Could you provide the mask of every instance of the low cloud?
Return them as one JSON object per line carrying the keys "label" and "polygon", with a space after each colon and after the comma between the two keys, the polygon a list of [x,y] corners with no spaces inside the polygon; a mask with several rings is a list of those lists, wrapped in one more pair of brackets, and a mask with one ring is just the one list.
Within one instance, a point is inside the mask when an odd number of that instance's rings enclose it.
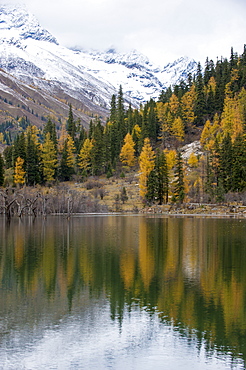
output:
{"label": "low cloud", "polygon": [[51,1],[43,0],[25,0],[26,6],[39,19],[40,23],[54,35],[63,46],[75,46],[103,50],[113,46],[120,50],[127,50],[136,49],[146,54],[152,60],[161,65],[168,63],[179,57],[186,55],[203,63],[206,57],[212,59],[229,56],[231,45],[237,52],[242,53],[245,41],[246,27],[245,17],[246,11],[246,4],[244,0],[210,0],[198,2],[197,0],[147,0],[94,0],[86,1],[70,0]]}

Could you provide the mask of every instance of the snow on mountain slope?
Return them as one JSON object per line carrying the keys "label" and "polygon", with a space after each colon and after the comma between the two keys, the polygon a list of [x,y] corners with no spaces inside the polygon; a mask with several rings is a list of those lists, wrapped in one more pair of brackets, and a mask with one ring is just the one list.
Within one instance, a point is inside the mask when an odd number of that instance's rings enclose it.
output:
{"label": "snow on mountain slope", "polygon": [[152,98],[156,99],[165,88],[187,78],[188,73],[193,73],[196,69],[196,62],[183,57],[163,68],[154,65],[144,56],[135,51],[121,55],[112,49],[104,53],[95,51],[75,50],[68,49],[58,44],[57,40],[46,30],[41,27],[35,17],[22,6],[0,5],[0,67],[27,84],[35,86],[55,95],[63,91],[68,96],[83,101],[90,111],[98,107],[109,108],[112,95],[118,92],[120,84],[122,86],[125,98],[135,106]]}
{"label": "snow on mountain slope", "polygon": [[43,40],[47,41],[58,44],[57,43],[56,39],[46,30],[41,27],[38,22],[34,15],[28,12],[24,6],[17,5],[17,6],[7,4],[5,5],[0,5],[0,19],[1,41],[6,40],[8,43],[11,39],[13,43],[14,42],[20,39],[25,39],[32,38],[38,40]]}

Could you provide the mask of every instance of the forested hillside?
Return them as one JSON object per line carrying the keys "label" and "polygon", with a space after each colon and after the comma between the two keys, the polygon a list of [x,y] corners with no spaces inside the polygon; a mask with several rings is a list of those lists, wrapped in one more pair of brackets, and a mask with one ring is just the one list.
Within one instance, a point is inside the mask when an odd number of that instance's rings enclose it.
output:
{"label": "forested hillside", "polygon": [[[72,106],[70,104],[68,120],[58,129],[51,117],[41,130],[27,123],[24,118],[20,119],[19,134],[14,134],[6,127],[0,124],[0,140],[5,148],[0,159],[0,186],[33,186],[38,184],[51,186],[55,183],[74,180],[78,182],[86,180],[89,176],[123,177],[130,172],[139,175],[139,190],[144,204],[175,202],[217,202],[242,199],[246,186],[246,139],[245,135],[246,117],[246,45],[241,56],[231,50],[230,59],[222,58],[216,62],[207,59],[203,71],[199,63],[195,76],[190,75],[187,81],[163,91],[157,101],[151,100],[137,109],[124,105],[124,98],[121,85],[117,95],[112,95],[110,114],[105,125],[97,118],[93,119],[87,131],[80,122],[74,119]],[[183,146],[192,142],[196,143],[194,152],[184,156]]]}

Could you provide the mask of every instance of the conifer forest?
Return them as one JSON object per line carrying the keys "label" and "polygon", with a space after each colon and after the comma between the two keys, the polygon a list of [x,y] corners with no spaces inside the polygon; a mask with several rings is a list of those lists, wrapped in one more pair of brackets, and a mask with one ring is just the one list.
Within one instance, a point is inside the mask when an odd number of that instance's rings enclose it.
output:
{"label": "conifer forest", "polygon": [[[169,88],[161,93],[157,101],[151,99],[136,109],[125,105],[123,91],[124,87],[120,86],[117,94],[112,96],[109,118],[103,123],[98,116],[91,120],[89,129],[85,129],[78,120],[74,119],[72,104],[68,105],[68,116],[59,126],[49,116],[41,130],[25,120],[25,116],[19,119],[19,133],[13,134],[6,123],[0,124],[0,140],[5,148],[0,156],[0,184],[2,194],[6,194],[7,189],[20,189],[24,187],[41,187],[48,189],[56,184],[73,181],[79,183],[102,177],[109,179],[115,176],[123,177],[130,173],[138,176],[139,192],[143,205],[174,203],[217,203],[244,200],[244,193],[246,189],[246,44],[241,56],[234,52],[232,47],[230,58],[221,58],[215,62],[207,58],[203,71],[200,62],[194,76],[190,75],[187,81],[182,81],[177,85]],[[184,146],[193,143],[194,150],[184,157]]]}

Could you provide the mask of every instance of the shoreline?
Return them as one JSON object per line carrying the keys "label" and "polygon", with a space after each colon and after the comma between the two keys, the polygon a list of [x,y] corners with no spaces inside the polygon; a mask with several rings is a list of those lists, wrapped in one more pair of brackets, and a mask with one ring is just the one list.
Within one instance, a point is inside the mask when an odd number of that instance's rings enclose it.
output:
{"label": "shoreline", "polygon": [[172,216],[194,216],[199,217],[197,216],[206,217],[221,217],[242,218],[246,218],[246,206],[240,205],[226,205],[206,204],[202,204],[196,205],[193,203],[190,204],[188,203],[182,206],[174,205],[167,205],[147,207],[140,210],[140,213],[145,214],[156,214]]}

